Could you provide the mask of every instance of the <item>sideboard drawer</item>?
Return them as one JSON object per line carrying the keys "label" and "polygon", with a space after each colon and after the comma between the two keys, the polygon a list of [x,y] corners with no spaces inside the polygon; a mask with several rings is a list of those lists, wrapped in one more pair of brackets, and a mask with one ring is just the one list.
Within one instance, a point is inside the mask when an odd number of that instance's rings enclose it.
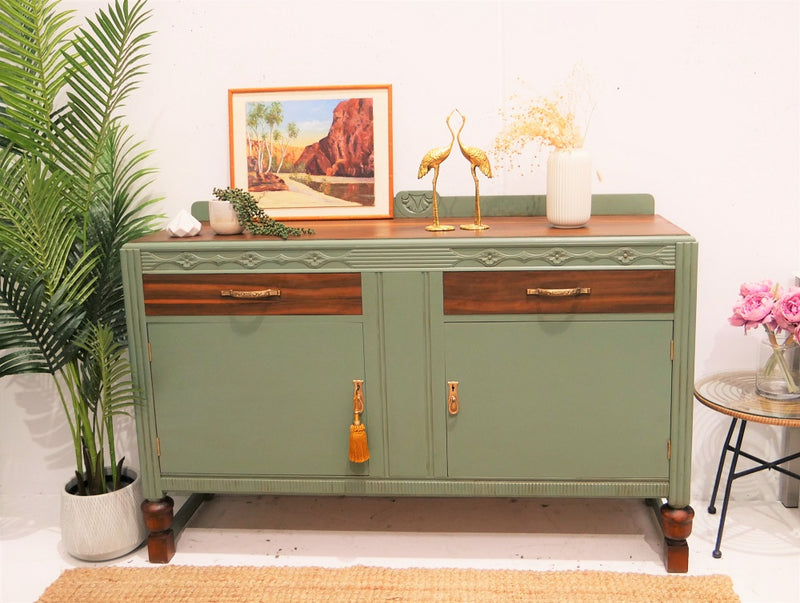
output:
{"label": "sideboard drawer", "polygon": [[146,314],[151,316],[242,315],[360,315],[362,311],[361,290],[361,275],[357,273],[285,274],[269,273],[247,274],[232,273],[228,274],[143,274],[143,291]]}
{"label": "sideboard drawer", "polygon": [[566,270],[562,271],[519,271],[447,272],[443,274],[444,313],[449,315],[480,314],[641,313],[673,313],[675,292],[675,274],[673,270]]}

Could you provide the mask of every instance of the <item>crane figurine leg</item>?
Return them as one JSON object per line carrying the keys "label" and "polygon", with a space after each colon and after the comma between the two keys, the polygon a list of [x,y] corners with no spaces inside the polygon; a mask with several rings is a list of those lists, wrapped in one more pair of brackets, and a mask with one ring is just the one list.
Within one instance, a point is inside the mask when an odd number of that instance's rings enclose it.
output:
{"label": "crane figurine leg", "polygon": [[433,224],[426,226],[424,230],[433,232],[450,231],[454,230],[454,226],[448,225],[440,224],[439,220],[438,201],[438,197],[436,187],[436,185],[439,173],[439,168],[437,164],[434,170],[434,174],[432,182],[432,196]]}
{"label": "crane figurine leg", "polygon": [[478,230],[489,229],[488,225],[482,223],[480,204],[479,181],[476,171],[478,165],[473,165],[471,170],[473,179],[475,183],[475,202],[474,219],[473,223],[460,225],[460,228],[466,230]]}

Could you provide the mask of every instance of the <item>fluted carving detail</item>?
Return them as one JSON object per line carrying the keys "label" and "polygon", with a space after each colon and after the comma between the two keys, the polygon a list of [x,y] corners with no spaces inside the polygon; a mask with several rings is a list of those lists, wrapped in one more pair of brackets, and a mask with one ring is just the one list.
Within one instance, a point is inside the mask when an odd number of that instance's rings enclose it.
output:
{"label": "fluted carving detail", "polygon": [[669,484],[664,480],[515,480],[427,479],[392,479],[366,480],[359,478],[271,478],[267,480],[240,478],[164,478],[163,485],[170,489],[201,492],[210,491],[240,492],[249,494],[266,493],[370,495],[457,496],[522,496],[587,497],[610,496],[626,498],[655,498],[668,496]]}

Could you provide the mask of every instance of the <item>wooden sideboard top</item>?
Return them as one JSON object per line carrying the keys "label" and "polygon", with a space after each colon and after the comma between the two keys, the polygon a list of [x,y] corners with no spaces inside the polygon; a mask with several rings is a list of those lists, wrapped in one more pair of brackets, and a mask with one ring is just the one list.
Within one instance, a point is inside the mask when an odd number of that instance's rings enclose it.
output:
{"label": "wooden sideboard top", "polygon": [[[677,237],[690,236],[685,231],[658,215],[594,215],[586,227],[571,229],[561,229],[550,226],[544,216],[500,216],[483,219],[490,229],[479,231],[461,230],[458,224],[469,223],[471,218],[455,218],[441,219],[441,223],[454,225],[456,230],[444,232],[428,232],[424,227],[432,222],[429,218],[408,218],[353,220],[310,220],[286,221],[292,226],[311,228],[316,234],[303,236],[298,240],[359,240],[382,239],[399,240],[416,239],[423,240],[464,239],[535,238],[618,237],[638,236],[647,237]],[[153,243],[176,242],[191,244],[196,242],[279,241],[276,237],[255,236],[248,233],[222,236],[214,234],[205,221],[201,233],[194,237],[179,238],[170,236],[165,230],[137,239],[134,243]]]}

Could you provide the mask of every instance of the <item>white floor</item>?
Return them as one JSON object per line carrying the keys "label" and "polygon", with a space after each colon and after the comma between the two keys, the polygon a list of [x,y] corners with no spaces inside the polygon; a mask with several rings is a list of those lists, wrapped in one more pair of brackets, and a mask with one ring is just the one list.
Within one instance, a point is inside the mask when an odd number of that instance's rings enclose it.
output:
{"label": "white floor", "polygon": [[[580,569],[664,574],[662,543],[652,510],[643,501],[538,499],[413,499],[318,497],[244,497],[219,496],[203,505],[179,539],[173,565],[302,565],[343,566],[361,564],[399,567],[428,566],[554,570]],[[737,593],[744,602],[800,602],[800,511],[783,507],[779,502],[745,501],[731,503],[722,546],[722,559],[711,558],[718,516],[706,513],[706,503],[698,501],[690,547],[690,575],[719,573],[731,576]],[[60,546],[57,497],[37,496],[20,500],[0,499],[0,599],[4,603],[33,602],[64,569],[88,565],[68,557]],[[145,548],[103,565],[148,566]]]}

